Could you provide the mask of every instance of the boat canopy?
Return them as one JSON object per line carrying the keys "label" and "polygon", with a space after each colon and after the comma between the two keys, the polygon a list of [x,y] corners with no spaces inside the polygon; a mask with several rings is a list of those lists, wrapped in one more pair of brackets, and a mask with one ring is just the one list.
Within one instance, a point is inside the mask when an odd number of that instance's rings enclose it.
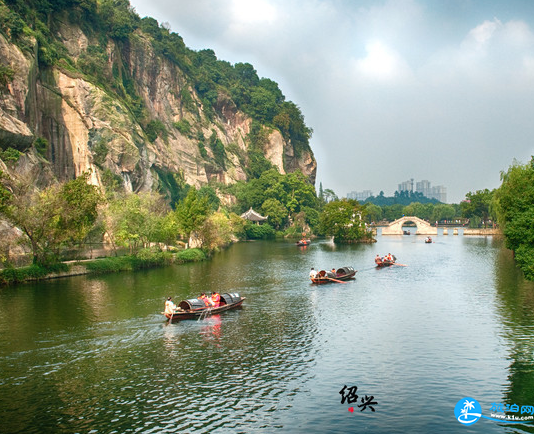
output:
{"label": "boat canopy", "polygon": [[[198,298],[194,298],[196,299],[191,299],[183,300],[179,303],[178,307],[184,310],[195,310],[207,308],[203,300]],[[231,304],[238,302],[241,298],[238,293],[224,293],[220,295],[220,305]]]}
{"label": "boat canopy", "polygon": [[347,266],[346,267],[342,267],[336,270],[337,275],[346,275],[354,273],[354,271],[353,267]]}

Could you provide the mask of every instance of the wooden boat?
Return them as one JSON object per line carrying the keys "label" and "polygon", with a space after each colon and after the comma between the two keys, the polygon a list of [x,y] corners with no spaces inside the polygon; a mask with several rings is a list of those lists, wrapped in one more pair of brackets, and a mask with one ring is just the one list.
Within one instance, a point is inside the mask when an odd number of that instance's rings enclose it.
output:
{"label": "wooden boat", "polygon": [[427,237],[425,240],[425,243],[431,243],[433,242],[431,237]]}
{"label": "wooden boat", "polygon": [[330,283],[338,281],[345,281],[353,279],[357,271],[349,266],[345,266],[347,267],[342,267],[336,270],[335,272],[322,270],[318,272],[314,278],[311,278],[312,283],[317,284],[323,284]]}
{"label": "wooden boat", "polygon": [[397,257],[393,256],[393,260],[385,260],[382,258],[377,258],[375,259],[376,267],[385,267],[389,266],[394,265],[396,261],[396,258]]}
{"label": "wooden boat", "polygon": [[297,242],[296,243],[297,246],[306,246],[310,244],[311,242],[311,240],[303,240],[305,239],[301,240]]}
{"label": "wooden boat", "polygon": [[224,293],[220,295],[220,303],[219,307],[208,308],[200,298],[183,300],[179,303],[176,311],[172,315],[172,319],[170,313],[164,313],[167,319],[173,322],[181,320],[193,319],[197,319],[240,307],[245,299],[245,297],[241,297],[238,293]]}

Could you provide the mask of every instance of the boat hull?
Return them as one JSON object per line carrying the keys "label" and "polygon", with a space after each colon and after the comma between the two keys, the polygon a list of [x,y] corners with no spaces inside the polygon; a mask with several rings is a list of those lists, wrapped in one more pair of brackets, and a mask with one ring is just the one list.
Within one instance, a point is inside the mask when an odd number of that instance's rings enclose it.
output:
{"label": "boat hull", "polygon": [[345,281],[354,279],[354,277],[357,271],[350,267],[344,267],[339,269],[337,273],[329,272],[322,270],[313,278],[310,278],[313,284],[324,284],[336,282],[336,280],[341,281]]}
{"label": "boat hull", "polygon": [[241,297],[241,299],[233,303],[223,305],[216,308],[203,308],[187,310],[179,311],[173,313],[171,318],[171,314],[165,312],[165,317],[171,322],[175,322],[183,320],[196,319],[203,317],[207,317],[212,315],[221,313],[233,309],[240,308],[244,301],[246,297]]}

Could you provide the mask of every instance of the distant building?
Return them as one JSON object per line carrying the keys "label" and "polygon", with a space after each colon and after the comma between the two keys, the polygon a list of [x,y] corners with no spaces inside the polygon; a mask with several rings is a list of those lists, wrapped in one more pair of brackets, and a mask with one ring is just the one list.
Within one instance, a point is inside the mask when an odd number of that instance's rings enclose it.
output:
{"label": "distant building", "polygon": [[414,188],[414,180],[413,178],[409,180],[398,184],[398,190],[396,190],[400,192],[403,191],[413,192]]}
{"label": "distant building", "polygon": [[430,198],[431,192],[432,194],[432,189],[430,181],[426,180],[422,180],[416,183],[416,192],[419,192],[423,194],[423,196]]}
{"label": "distant building", "polygon": [[442,186],[436,186],[431,188],[431,195],[427,197],[436,199],[443,203],[446,203],[447,199],[447,194],[446,187]]}
{"label": "distant building", "polygon": [[351,199],[360,201],[364,201],[368,198],[372,196],[373,196],[373,192],[370,190],[366,190],[359,192],[353,191],[347,194],[347,199]]}
{"label": "distant building", "polygon": [[435,199],[443,203],[446,203],[447,197],[446,186],[431,186],[431,182],[427,180],[422,180],[416,183],[416,192],[422,193],[426,197],[431,199]]}

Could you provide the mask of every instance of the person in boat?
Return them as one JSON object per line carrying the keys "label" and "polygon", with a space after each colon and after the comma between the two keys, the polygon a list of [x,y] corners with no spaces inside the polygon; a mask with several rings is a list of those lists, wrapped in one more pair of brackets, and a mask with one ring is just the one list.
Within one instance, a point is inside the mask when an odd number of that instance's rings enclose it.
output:
{"label": "person in boat", "polygon": [[386,255],[385,260],[389,261],[390,262],[394,262],[393,255],[392,257],[391,253],[388,253],[388,255]]}
{"label": "person in boat", "polygon": [[335,268],[332,268],[331,271],[331,273],[337,276],[337,273]]}
{"label": "person in boat", "polygon": [[216,291],[212,293],[211,299],[212,307],[216,308],[219,307],[220,303],[220,294]]}
{"label": "person in boat", "polygon": [[312,279],[316,278],[317,274],[317,271],[312,267],[309,276],[310,274],[310,278]]}
{"label": "person in boat", "polygon": [[165,302],[165,313],[168,314],[173,315],[171,314],[175,313],[177,307],[172,300],[172,297],[168,297],[166,301]]}
{"label": "person in boat", "polygon": [[206,307],[210,307],[211,305],[211,300],[207,297],[205,293],[202,293],[200,297],[200,298],[204,303]]}
{"label": "person in boat", "polygon": [[381,256],[377,254],[375,258],[375,263],[378,264],[382,263],[383,262],[383,258],[381,257],[379,257]]}

